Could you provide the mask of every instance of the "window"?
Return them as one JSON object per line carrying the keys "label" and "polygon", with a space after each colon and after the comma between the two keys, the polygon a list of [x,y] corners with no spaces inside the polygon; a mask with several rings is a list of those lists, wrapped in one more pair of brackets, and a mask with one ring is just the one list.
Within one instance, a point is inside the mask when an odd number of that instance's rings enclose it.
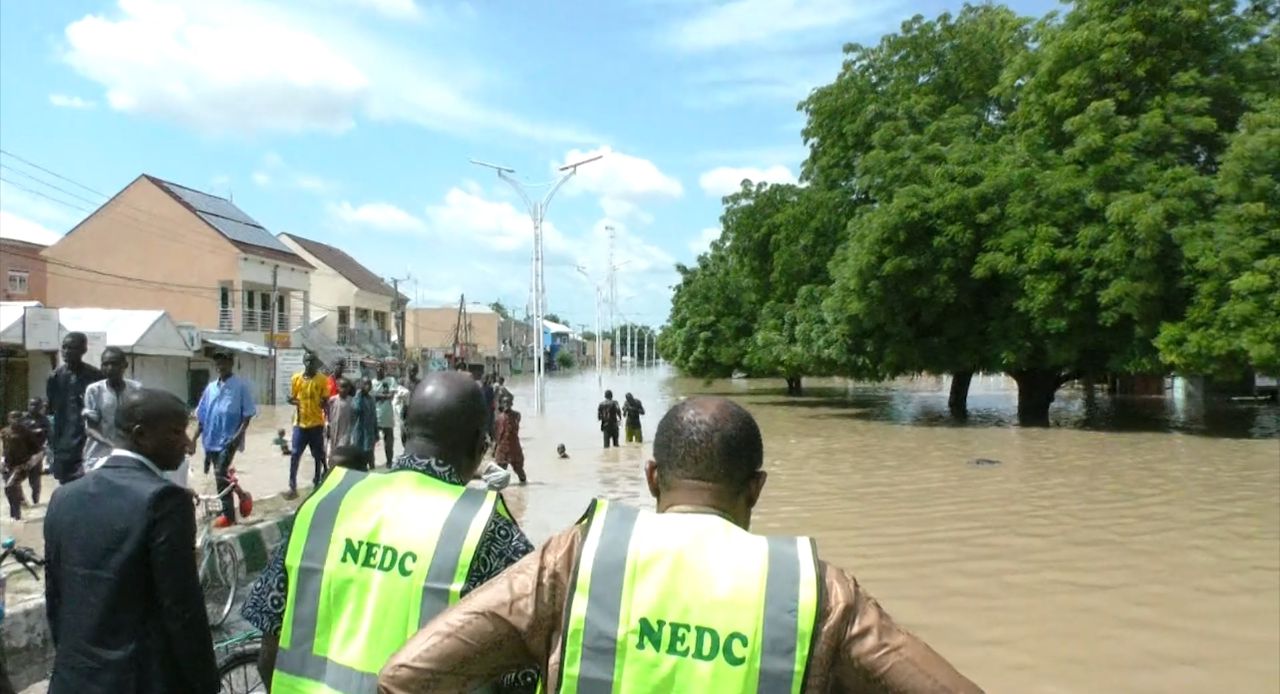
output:
{"label": "window", "polygon": [[338,307],[338,326],[348,326],[350,322],[350,311],[349,307]]}
{"label": "window", "polygon": [[8,273],[8,289],[10,293],[24,295],[28,293],[29,289],[29,272],[24,270],[10,270]]}

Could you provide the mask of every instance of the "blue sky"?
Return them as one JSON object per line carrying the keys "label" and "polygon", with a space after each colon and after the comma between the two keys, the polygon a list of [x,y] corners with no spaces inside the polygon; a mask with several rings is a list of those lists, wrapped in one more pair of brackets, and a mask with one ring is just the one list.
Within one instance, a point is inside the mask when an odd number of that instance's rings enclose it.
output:
{"label": "blue sky", "polygon": [[[530,183],[552,180],[554,166],[591,154],[606,153],[563,187],[549,208],[546,247],[549,308],[577,324],[594,322],[594,290],[575,265],[602,280],[608,268],[608,225],[615,228],[620,308],[641,323],[660,324],[666,319],[675,262],[691,262],[717,233],[721,197],[742,179],[793,180],[805,155],[796,105],[812,87],[829,82],[839,69],[844,42],[872,42],[910,16],[960,9],[957,1],[823,0],[561,0],[534,2],[394,0],[170,0],[73,1],[7,0],[0,2],[0,142],[0,221],[8,228],[62,233],[142,172],[226,196],[274,232],[287,231],[338,245],[383,276],[414,276],[409,292],[424,305],[498,299],[523,309],[528,299],[531,225],[518,197],[489,171],[468,164],[470,158],[505,164]],[[1009,2],[1022,13],[1038,15],[1059,6],[1051,0]],[[73,182],[34,169],[10,155],[23,158]]]}

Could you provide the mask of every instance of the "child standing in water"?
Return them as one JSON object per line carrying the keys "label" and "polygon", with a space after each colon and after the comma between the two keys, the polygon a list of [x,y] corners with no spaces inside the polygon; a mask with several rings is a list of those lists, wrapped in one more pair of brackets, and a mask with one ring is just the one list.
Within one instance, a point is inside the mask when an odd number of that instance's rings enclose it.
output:
{"label": "child standing in water", "polygon": [[520,413],[513,409],[513,397],[508,395],[499,402],[499,410],[495,420],[495,432],[496,436],[495,459],[498,465],[505,469],[509,466],[514,470],[521,484],[527,483],[527,479],[524,467],[524,457],[522,447],[519,439]]}

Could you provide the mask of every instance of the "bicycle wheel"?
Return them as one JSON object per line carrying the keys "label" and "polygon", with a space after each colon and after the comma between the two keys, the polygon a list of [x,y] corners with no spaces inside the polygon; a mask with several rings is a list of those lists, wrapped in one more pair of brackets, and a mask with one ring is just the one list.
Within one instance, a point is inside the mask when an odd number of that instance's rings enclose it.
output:
{"label": "bicycle wheel", "polygon": [[233,548],[228,543],[211,541],[204,550],[200,570],[201,586],[203,590],[208,620],[211,627],[220,626],[228,617],[235,601],[238,578],[238,559]]}
{"label": "bicycle wheel", "polygon": [[267,689],[261,678],[257,665],[261,648],[254,646],[238,650],[220,659],[218,663],[218,674],[221,685],[220,694],[265,694]]}

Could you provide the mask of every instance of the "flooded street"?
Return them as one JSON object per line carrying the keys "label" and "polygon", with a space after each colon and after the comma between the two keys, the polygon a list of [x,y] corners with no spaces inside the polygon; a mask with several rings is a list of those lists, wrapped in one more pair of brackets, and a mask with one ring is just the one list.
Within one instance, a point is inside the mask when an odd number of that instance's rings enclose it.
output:
{"label": "flooded street", "polygon": [[[1169,432],[1169,427],[1193,431],[1202,425],[1196,417],[1167,412],[1163,399],[1141,403],[1112,423],[1126,433],[1077,429],[1104,424],[1069,394],[1061,399],[1056,427],[1042,431],[1000,425],[1013,417],[1014,398],[997,379],[975,379],[968,426],[946,425],[946,390],[927,380],[905,388],[847,388],[839,381],[806,383],[810,397],[786,398],[780,382],[682,380],[664,371],[604,377],[619,399],[629,390],[646,404],[645,434],[651,436],[664,409],[683,394],[728,394],[748,406],[762,425],[769,479],[754,522],[755,531],[814,535],[823,558],[852,572],[901,623],[916,631],[990,692],[1280,692],[1280,440],[1274,438],[1278,416],[1276,408],[1244,408],[1221,416],[1232,423],[1228,437]],[[532,417],[527,383],[515,386],[532,484],[505,494],[531,536],[538,540],[576,520],[593,493],[648,506],[641,470],[649,445],[601,451],[593,410],[600,397],[594,373],[549,381],[546,416]],[[571,461],[553,458],[559,441],[570,447]],[[972,466],[975,457],[1001,461],[998,465]]]}
{"label": "flooded street", "polygon": [[[751,409],[763,429],[769,479],[754,521],[755,531],[813,535],[823,559],[849,570],[894,615],[992,693],[1227,692],[1271,694],[1280,690],[1280,411],[1273,405],[1195,411],[1167,399],[1085,402],[1079,392],[1065,392],[1054,407],[1055,426],[1046,430],[1013,428],[1015,397],[1001,378],[975,378],[968,424],[953,425],[946,415],[946,385],[930,378],[881,386],[846,386],[843,381],[806,381],[805,397],[786,397],[780,381],[689,381],[657,368],[603,378],[619,399],[629,390],[646,404],[645,437],[651,437],[664,410],[682,396],[707,393],[731,396]],[[533,416],[530,381],[510,383],[524,420],[522,434],[531,484],[504,493],[515,515],[535,542],[576,521],[594,494],[649,507],[641,470],[651,451],[648,443],[603,451],[594,413],[602,391],[593,372],[549,379],[546,414]],[[243,485],[260,497],[286,489],[288,460],[269,448],[276,428],[288,428],[289,408],[264,408],[238,466]],[[14,534],[38,543],[38,520]],[[212,482],[195,468],[192,479],[201,489],[212,490]],[[566,444],[572,459],[555,458],[557,443]],[[299,480],[309,480],[310,460],[304,457]]]}

